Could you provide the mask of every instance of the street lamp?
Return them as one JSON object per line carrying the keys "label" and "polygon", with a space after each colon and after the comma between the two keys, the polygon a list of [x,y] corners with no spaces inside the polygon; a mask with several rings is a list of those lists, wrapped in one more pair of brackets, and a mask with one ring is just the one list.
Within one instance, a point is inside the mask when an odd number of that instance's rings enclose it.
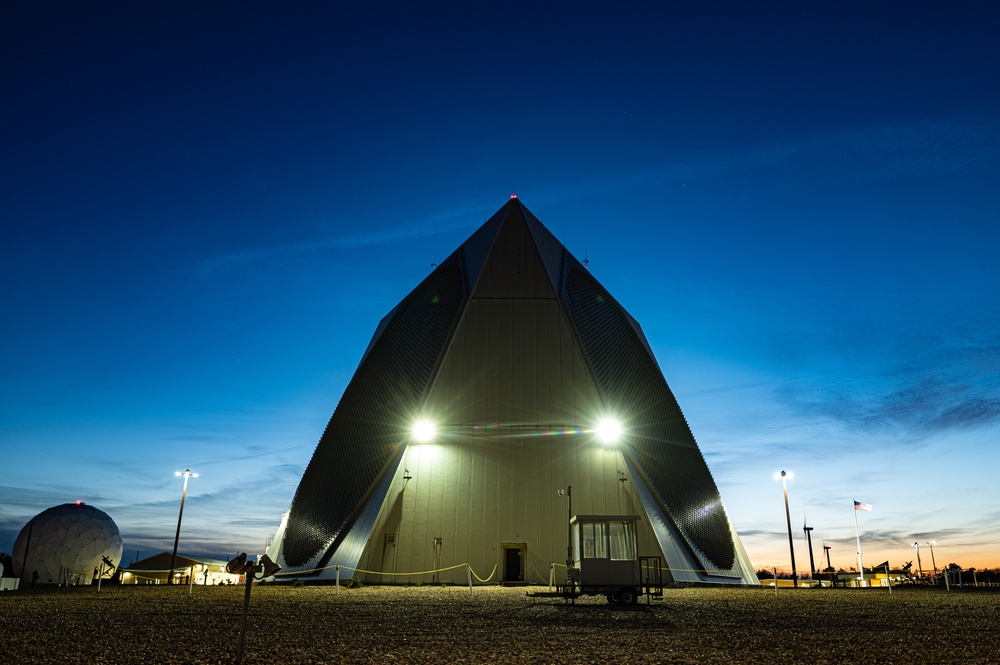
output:
{"label": "street lamp", "polygon": [[916,549],[918,562],[918,569],[921,580],[923,575],[922,570],[922,566],[920,556],[920,546],[919,542],[914,542],[913,545]]}
{"label": "street lamp", "polygon": [[932,563],[934,570],[934,584],[936,584],[937,571],[935,558],[934,557],[933,547],[936,541],[931,541],[926,543],[930,548],[931,553],[932,557]]}
{"label": "street lamp", "polygon": [[775,474],[775,479],[780,478],[782,482],[787,524],[791,561],[793,586],[798,587],[798,582],[796,570],[792,533],[786,479],[792,475],[783,470],[779,474]]}
{"label": "street lamp", "polygon": [[190,469],[187,469],[183,472],[175,472],[175,476],[183,476],[184,478],[180,508],[174,545],[171,560],[170,570],[167,579],[167,585],[173,584],[173,577],[176,560],[182,518],[188,483],[190,477],[198,477],[198,474],[190,471]]}

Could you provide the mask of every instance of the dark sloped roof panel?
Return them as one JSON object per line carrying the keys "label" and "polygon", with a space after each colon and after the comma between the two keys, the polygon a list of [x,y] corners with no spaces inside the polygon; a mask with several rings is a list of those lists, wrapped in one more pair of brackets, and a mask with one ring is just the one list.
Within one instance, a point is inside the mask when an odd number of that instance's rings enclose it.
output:
{"label": "dark sloped roof panel", "polygon": [[531,299],[538,298],[555,299],[555,294],[532,236],[525,221],[522,205],[505,205],[506,213],[476,282],[472,297],[481,298]]}
{"label": "dark sloped roof panel", "polygon": [[460,256],[456,251],[401,302],[390,319],[380,326],[377,336],[345,391],[309,463],[293,499],[283,543],[285,562],[291,567],[304,565],[341,532],[367,492],[406,435],[422,395],[464,299]]}
{"label": "dark sloped roof panel", "polygon": [[652,484],[678,528],[708,568],[731,569],[737,559],[728,521],[715,483],[681,411],[643,337],[637,333],[631,318],[620,305],[578,261],[568,256],[566,264],[566,297],[568,306],[591,364],[611,409],[627,422],[630,450]]}

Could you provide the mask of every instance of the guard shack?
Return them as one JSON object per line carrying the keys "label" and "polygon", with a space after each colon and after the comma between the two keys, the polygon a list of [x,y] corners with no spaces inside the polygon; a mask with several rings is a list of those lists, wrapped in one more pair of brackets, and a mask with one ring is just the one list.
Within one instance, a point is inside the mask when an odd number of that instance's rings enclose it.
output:
{"label": "guard shack", "polygon": [[634,515],[577,515],[570,518],[570,528],[574,558],[573,565],[568,571],[567,584],[554,594],[538,593],[529,595],[546,596],[562,596],[568,600],[583,595],[605,595],[611,604],[634,605],[641,594],[649,599],[663,596],[661,560],[658,556],[638,556],[636,525],[640,518]]}

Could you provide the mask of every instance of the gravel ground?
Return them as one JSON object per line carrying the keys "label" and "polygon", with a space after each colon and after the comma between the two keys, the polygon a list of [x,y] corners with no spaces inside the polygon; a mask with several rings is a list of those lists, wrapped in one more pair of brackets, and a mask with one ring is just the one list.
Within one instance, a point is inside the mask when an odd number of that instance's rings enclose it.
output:
{"label": "gravel ground", "polygon": [[[1000,593],[984,589],[946,592],[928,588],[844,590],[740,588],[719,589],[699,588],[667,589],[662,600],[629,608],[609,606],[603,597],[583,597],[574,604],[525,596],[526,588],[477,587],[471,597],[467,587],[369,587],[337,591],[330,587],[254,587],[243,663],[610,663],[764,663],[787,662],[832,663],[1000,663]],[[99,594],[94,587],[0,593],[0,663],[234,663],[242,614],[244,587],[187,587],[105,586]]]}

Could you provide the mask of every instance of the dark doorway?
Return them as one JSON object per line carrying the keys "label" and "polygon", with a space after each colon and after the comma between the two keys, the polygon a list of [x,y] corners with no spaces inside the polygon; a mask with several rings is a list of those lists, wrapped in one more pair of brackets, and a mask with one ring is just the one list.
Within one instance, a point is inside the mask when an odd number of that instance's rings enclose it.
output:
{"label": "dark doorway", "polygon": [[503,583],[523,583],[524,579],[523,567],[524,551],[524,545],[519,544],[515,545],[504,545],[504,558]]}

